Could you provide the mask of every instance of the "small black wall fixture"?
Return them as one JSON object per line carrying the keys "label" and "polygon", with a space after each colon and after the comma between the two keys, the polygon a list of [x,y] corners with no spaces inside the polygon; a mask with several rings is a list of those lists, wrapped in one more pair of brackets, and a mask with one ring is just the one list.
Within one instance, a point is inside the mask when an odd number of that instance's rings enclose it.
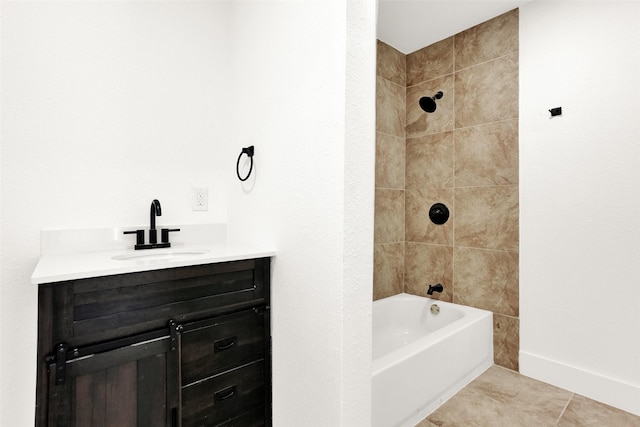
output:
{"label": "small black wall fixture", "polygon": [[450,214],[449,210],[448,210],[447,206],[441,203],[437,203],[432,205],[429,211],[429,218],[434,224],[441,225],[447,222],[449,218]]}
{"label": "small black wall fixture", "polygon": [[[254,146],[250,146],[242,149],[241,153],[238,157],[236,167],[237,176],[240,181],[246,181],[250,176],[252,172],[253,164]],[[241,177],[239,168],[240,166],[240,161],[243,155],[244,153],[249,157],[250,161],[250,167],[248,172],[245,178]]]}
{"label": "small black wall fixture", "polygon": [[549,109],[549,111],[552,117],[560,115],[562,115],[562,107],[557,107],[555,108]]}
{"label": "small black wall fixture", "polygon": [[444,96],[442,91],[438,91],[433,97],[424,97],[420,98],[419,103],[420,106],[425,112],[430,113],[434,112],[437,108],[436,103],[436,99],[440,99]]}

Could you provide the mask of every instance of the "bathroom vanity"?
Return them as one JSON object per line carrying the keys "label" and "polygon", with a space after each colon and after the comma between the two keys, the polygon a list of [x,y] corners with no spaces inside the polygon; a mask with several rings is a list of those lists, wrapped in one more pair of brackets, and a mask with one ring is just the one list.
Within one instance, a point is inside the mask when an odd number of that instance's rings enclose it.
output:
{"label": "bathroom vanity", "polygon": [[[270,257],[270,251],[236,251],[231,256],[226,248],[213,248],[190,259],[167,252],[167,257],[156,260],[125,260],[124,265],[116,263],[92,273],[65,270],[56,262],[56,257],[43,257],[32,279],[39,287],[37,395],[36,400],[36,426],[154,426],[271,426]],[[45,274],[48,264],[58,266],[58,273]],[[65,254],[57,258],[64,265]],[[110,260],[122,260],[113,255]]]}

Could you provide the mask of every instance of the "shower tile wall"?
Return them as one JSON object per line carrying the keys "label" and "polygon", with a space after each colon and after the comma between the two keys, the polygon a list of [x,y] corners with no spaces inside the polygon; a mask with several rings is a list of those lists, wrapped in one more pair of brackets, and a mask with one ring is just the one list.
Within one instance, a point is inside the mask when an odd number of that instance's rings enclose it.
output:
{"label": "shower tile wall", "polygon": [[[379,40],[378,46],[376,172],[376,196],[374,269],[374,300],[402,292],[425,295],[428,284],[443,283],[445,291],[436,298],[494,311],[494,341],[495,363],[518,371],[519,329],[519,272],[518,123],[518,13],[516,9],[405,56]],[[435,202],[445,203],[452,213],[448,224],[438,226],[429,222],[428,209]],[[445,92],[434,113],[428,114],[421,110],[418,103],[419,97],[432,95],[440,90]]]}
{"label": "shower tile wall", "polygon": [[406,62],[405,55],[383,43],[378,42],[376,118],[376,160],[375,193],[374,248],[374,300],[403,292],[405,231],[405,142],[406,108]]}

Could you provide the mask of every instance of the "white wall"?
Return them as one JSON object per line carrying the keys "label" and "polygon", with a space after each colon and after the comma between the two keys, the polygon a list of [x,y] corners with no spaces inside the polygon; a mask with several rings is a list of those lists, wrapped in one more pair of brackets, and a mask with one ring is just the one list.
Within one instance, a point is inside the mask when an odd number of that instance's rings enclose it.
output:
{"label": "white wall", "polygon": [[[520,369],[523,373],[640,415],[640,144],[640,2],[560,2],[534,1],[520,9],[520,278],[521,340]],[[563,115],[550,119],[549,108],[563,107]]]}
{"label": "white wall", "polygon": [[[373,2],[136,2],[86,2],[2,2],[2,238],[0,374],[0,425],[29,425],[33,423],[35,386],[36,290],[28,281],[39,255],[39,229],[147,223],[150,200],[159,198],[164,208],[160,223],[188,223],[229,221],[229,234],[275,243],[278,255],[273,267],[274,425],[370,425],[370,382],[375,70],[375,12]],[[242,146],[256,145],[255,176],[242,186],[235,177],[235,160]],[[193,186],[210,187],[210,212],[190,211],[190,191]]]}
{"label": "white wall", "polygon": [[277,251],[273,272],[272,294],[273,376],[273,418],[276,426],[370,426],[371,309],[372,289],[374,133],[375,125],[375,18],[372,4],[317,1],[313,2],[293,2],[235,3],[233,24],[234,56],[233,60],[235,96],[232,107],[237,113],[230,152],[236,157],[242,146],[255,145],[255,177],[243,184],[238,181],[231,185],[229,207],[229,235],[275,242]]}
{"label": "white wall", "polygon": [[[217,2],[2,2],[2,237],[0,373],[0,426],[26,426],[34,424],[37,289],[28,280],[39,257],[40,229],[51,227],[58,228],[147,224],[151,200],[158,197],[164,210],[159,224],[214,222],[226,220],[226,184],[233,175],[234,159],[220,157],[220,146],[229,138],[226,4]],[[210,211],[191,212],[190,192],[193,185],[210,187]]]}

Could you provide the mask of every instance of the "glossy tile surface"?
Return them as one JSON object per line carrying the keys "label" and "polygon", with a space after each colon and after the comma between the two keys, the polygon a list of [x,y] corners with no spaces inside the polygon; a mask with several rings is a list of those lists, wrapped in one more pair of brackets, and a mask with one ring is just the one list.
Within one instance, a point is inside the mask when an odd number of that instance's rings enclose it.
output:
{"label": "glossy tile surface", "polygon": [[409,189],[405,191],[405,241],[447,245],[453,245],[453,221],[450,216],[450,220],[443,224],[434,224],[429,217],[429,211],[432,205],[436,203],[443,203],[449,208],[451,216],[453,213],[453,189],[439,189],[416,190]]}
{"label": "glossy tile surface", "polygon": [[404,214],[405,210],[404,201],[404,190],[376,189],[375,194],[374,231],[374,243],[395,243],[404,241]]}
{"label": "glossy tile surface", "polygon": [[455,35],[455,65],[457,71],[484,62],[518,51],[519,47],[519,12],[517,8],[511,11],[480,24]]}
{"label": "glossy tile surface", "polygon": [[453,72],[453,37],[449,37],[412,53],[408,54],[406,63],[407,69],[407,86],[415,85]]}
{"label": "glossy tile surface", "polygon": [[514,53],[492,61],[483,63],[456,73],[455,78],[455,127],[460,128],[509,119],[518,117],[519,106],[518,101],[518,54]]}
{"label": "glossy tile surface", "polygon": [[[453,130],[454,114],[454,98],[453,75],[446,75],[448,76],[439,77],[417,85],[408,87],[406,94],[406,136],[410,138],[431,134]],[[431,97],[439,91],[443,91],[443,97],[436,102],[437,106],[436,110],[432,113],[428,113],[421,109],[419,102],[421,97]]]}
{"label": "glossy tile surface", "polygon": [[406,86],[406,56],[401,52],[389,45],[377,39],[377,67],[376,74],[401,86]]}
{"label": "glossy tile surface", "polygon": [[459,187],[476,186],[506,185],[517,184],[519,171],[518,128],[518,119],[513,119],[505,121],[454,130],[455,150],[455,186]]}
{"label": "glossy tile surface", "polygon": [[633,426],[635,427],[640,426],[640,417],[635,415],[596,401],[592,400],[580,395],[574,395],[558,423],[558,426],[564,427],[579,426],[589,427],[606,426]]}
{"label": "glossy tile surface", "polygon": [[454,169],[453,144],[453,132],[445,132],[408,139],[406,143],[406,189],[447,188],[453,186]]}
{"label": "glossy tile surface", "polygon": [[519,371],[519,318],[516,317],[506,316],[495,313],[493,315],[493,331],[494,353],[494,361],[496,364],[515,371]]}
{"label": "glossy tile surface", "polygon": [[452,248],[448,246],[435,245],[407,242],[405,248],[405,292],[422,296],[427,296],[428,285],[443,284],[444,291],[428,297],[445,301],[452,302],[453,288],[452,282],[453,270],[453,255]]}
{"label": "glossy tile surface", "polygon": [[[393,48],[378,42],[378,135],[376,143],[376,202],[374,296],[387,295],[398,290],[398,272],[389,265],[399,265],[399,251],[392,257],[376,245],[397,243],[400,230],[404,232],[403,291],[425,296],[428,284],[443,283],[445,291],[436,298],[490,310],[494,313],[495,362],[511,369],[518,369],[519,332],[519,156],[518,148],[519,62],[519,11],[515,9],[405,56],[404,62]],[[434,225],[428,217],[429,209],[436,202],[446,203],[450,211],[449,221],[443,225]],[[428,114],[419,107],[420,97],[431,97],[438,91],[443,91],[443,98],[436,101],[437,109]],[[398,157],[402,150],[398,141],[405,137],[404,162]],[[399,212],[401,202],[390,190],[403,193],[403,212]],[[400,88],[402,77],[398,75],[405,66],[404,94]],[[383,284],[381,278],[386,276],[393,283]],[[404,96],[404,107],[398,101]],[[404,169],[404,182],[399,172]]]}
{"label": "glossy tile surface", "polygon": [[405,110],[406,106],[405,101],[405,87],[397,84],[378,76],[377,78],[376,103],[376,131],[396,136],[405,137]]}
{"label": "glossy tile surface", "polygon": [[454,203],[456,208],[455,229],[455,245],[459,246],[492,249],[518,250],[519,242],[519,228],[518,224],[519,206],[519,194],[517,186],[494,186],[492,187],[472,187],[455,189],[455,199]]}
{"label": "glossy tile surface", "polygon": [[473,426],[481,427],[578,426],[596,426],[631,427],[640,425],[640,417],[628,413],[545,383],[521,375],[515,372],[497,366],[493,366],[455,395],[417,425],[417,427],[450,426],[462,427]]}
{"label": "glossy tile surface", "polygon": [[404,270],[404,243],[379,244],[374,245],[374,250],[373,299],[375,300],[395,295],[403,292]]}
{"label": "glossy tile surface", "polygon": [[380,188],[405,189],[405,138],[385,134],[380,132],[376,132],[376,154],[375,177],[375,187]]}
{"label": "glossy tile surface", "polygon": [[505,315],[517,317],[519,313],[519,257],[517,252],[513,252],[472,248],[456,247],[454,251],[454,261],[455,265],[454,276],[455,290],[454,299],[455,303],[479,308]]}

